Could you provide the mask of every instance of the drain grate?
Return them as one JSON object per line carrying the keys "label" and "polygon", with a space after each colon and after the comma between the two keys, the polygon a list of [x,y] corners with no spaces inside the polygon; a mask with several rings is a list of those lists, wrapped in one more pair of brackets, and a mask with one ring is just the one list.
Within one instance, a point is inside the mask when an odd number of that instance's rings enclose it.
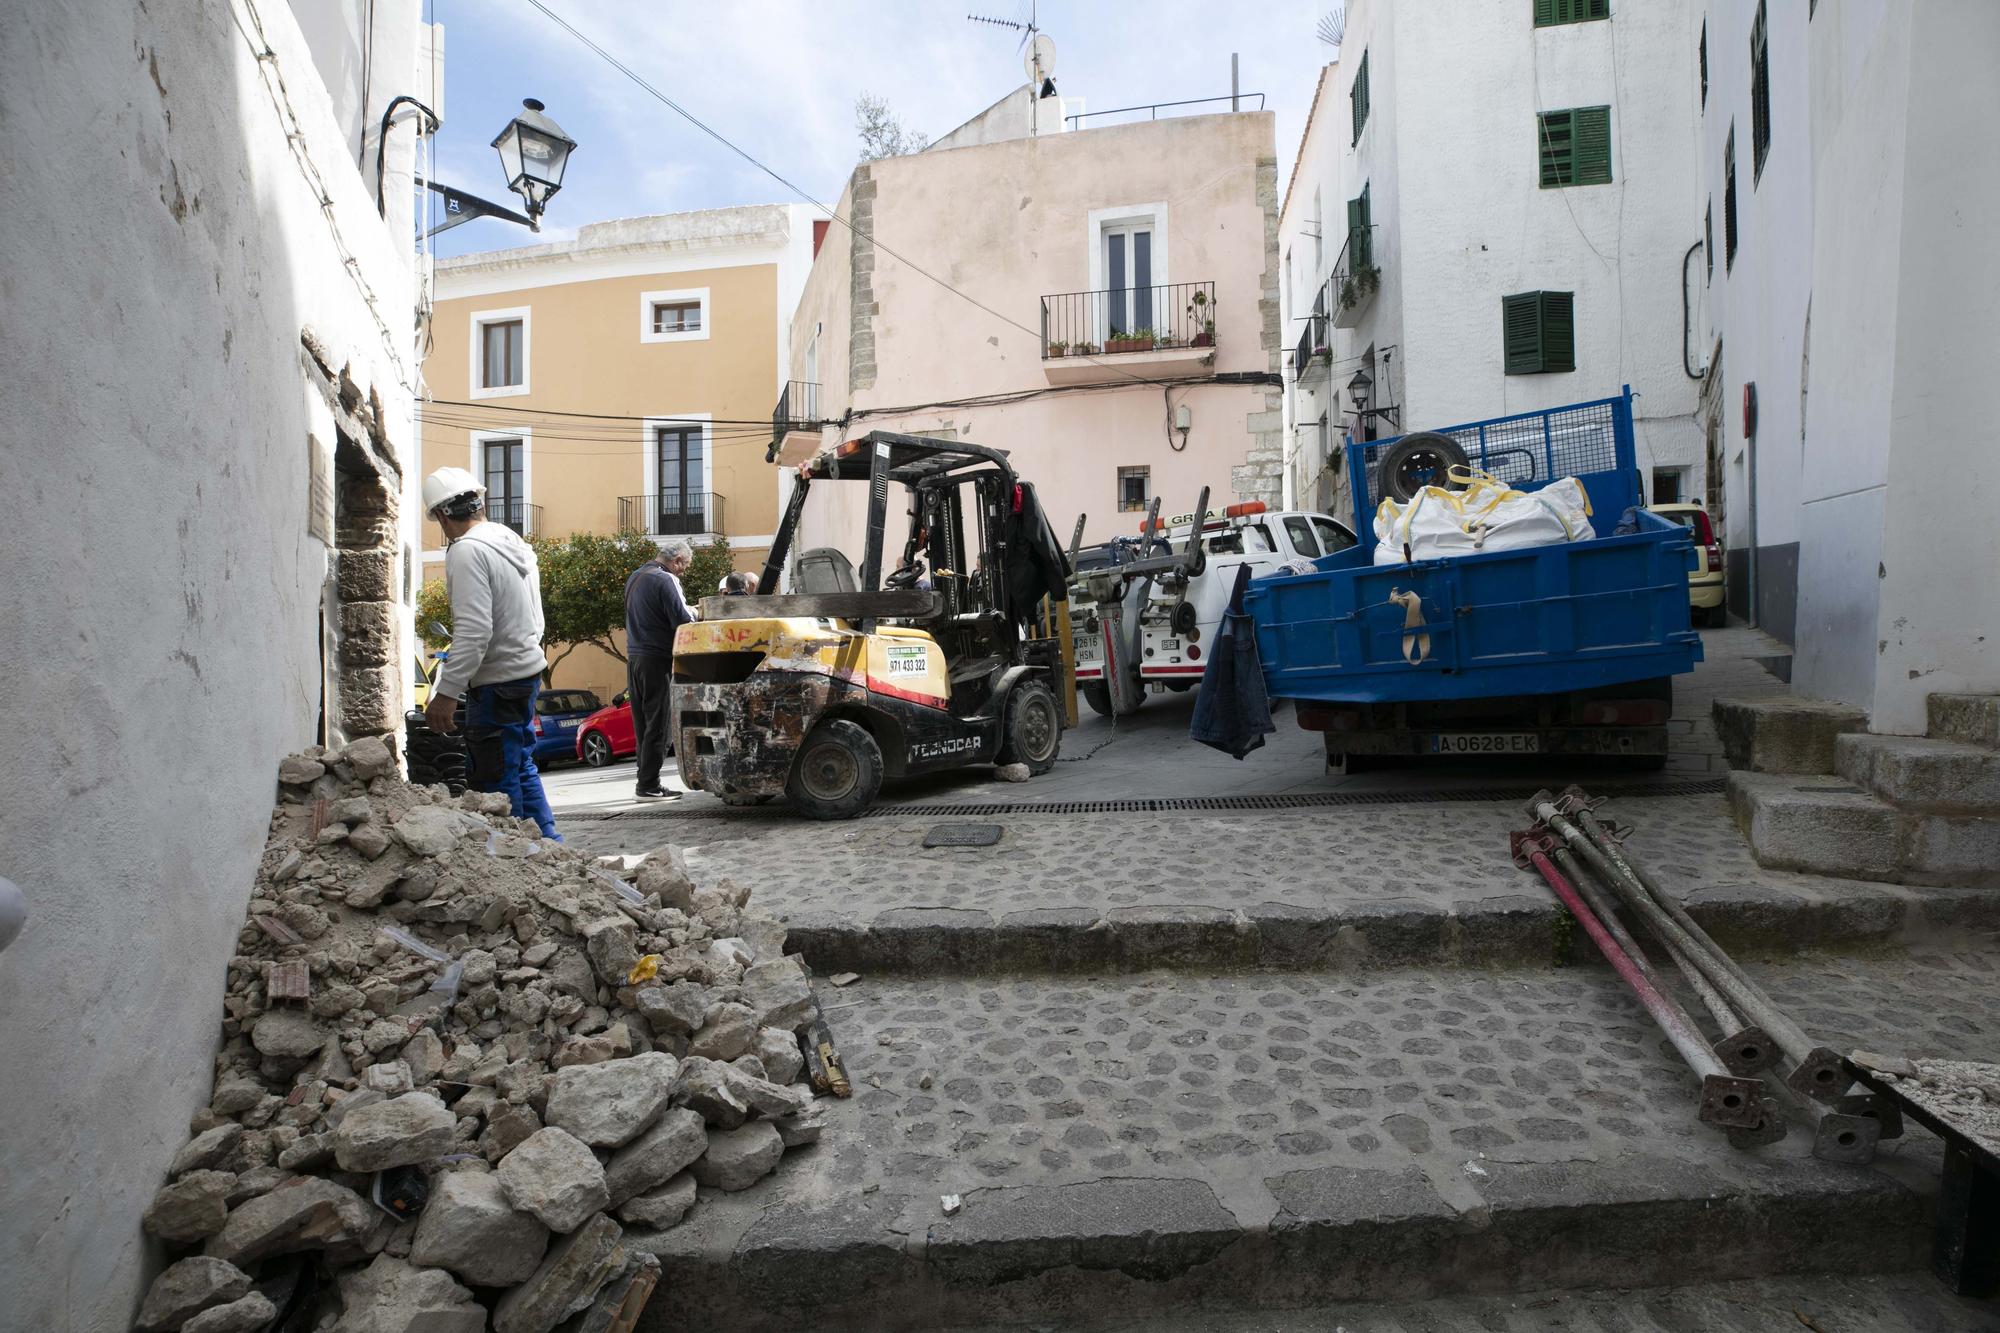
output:
{"label": "drain grate", "polygon": [[[1031,817],[1092,814],[1217,813],[1298,810],[1366,806],[1523,801],[1548,783],[1521,786],[1369,792],[1339,792],[1203,797],[1003,802],[934,802],[877,805],[864,812],[861,818],[891,818],[996,816]],[[775,804],[749,808],[717,806],[691,809],[650,808],[623,812],[584,812],[557,815],[562,822],[596,821],[610,819],[797,818],[786,806]],[[1629,797],[1681,797],[1719,795],[1726,789],[1718,778],[1640,785],[1590,787],[1594,795]]]}

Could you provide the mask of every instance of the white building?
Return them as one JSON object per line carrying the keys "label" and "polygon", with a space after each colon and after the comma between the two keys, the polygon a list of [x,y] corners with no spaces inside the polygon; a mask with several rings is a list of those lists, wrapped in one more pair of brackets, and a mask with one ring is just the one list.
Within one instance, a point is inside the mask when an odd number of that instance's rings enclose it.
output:
{"label": "white building", "polygon": [[1696,81],[1683,36],[1694,0],[1650,0],[1611,7],[1606,0],[1552,0],[1446,5],[1352,0],[1337,61],[1324,69],[1281,216],[1282,295],[1288,343],[1287,497],[1308,505],[1345,504],[1337,449],[1344,435],[1367,439],[1610,396],[1629,383],[1637,394],[1638,461],[1658,499],[1700,498],[1706,478],[1696,411],[1700,385],[1684,364],[1683,261],[1697,284],[1700,234],[1685,212],[1696,182]]}
{"label": "white building", "polygon": [[0,818],[0,873],[26,892],[30,919],[0,960],[0,1308],[6,1328],[100,1330],[129,1327],[157,1256],[139,1221],[210,1091],[228,967],[265,839],[279,758],[306,745],[397,727],[408,681],[407,603],[416,571],[416,280],[409,171],[414,134],[399,110],[387,156],[386,220],[377,210],[376,134],[390,98],[412,92],[432,103],[417,0],[314,0],[141,5],[86,0],[0,7],[0,116],[11,143],[0,220],[18,243],[2,263],[9,315],[0,328],[0,676],[6,680],[0,764],[12,781]]}
{"label": "white building", "polygon": [[1993,448],[1993,366],[2000,361],[2000,259],[1990,221],[2000,210],[2000,6],[1981,0],[1711,0],[1691,14],[1684,42],[1700,69],[1701,190],[1689,215],[1712,230],[1701,335],[1711,381],[1702,417],[1722,474],[1715,502],[1729,549],[1730,608],[1795,644],[1793,683],[1806,693],[1863,706],[1877,732],[1922,733],[1928,693],[2000,690],[2000,532],[1991,519],[2000,498],[2000,451]]}

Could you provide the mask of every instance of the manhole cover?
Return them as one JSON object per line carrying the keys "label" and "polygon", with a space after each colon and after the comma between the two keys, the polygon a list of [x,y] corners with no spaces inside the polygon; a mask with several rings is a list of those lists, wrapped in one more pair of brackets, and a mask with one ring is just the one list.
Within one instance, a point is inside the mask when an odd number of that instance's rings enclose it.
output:
{"label": "manhole cover", "polygon": [[980,847],[996,845],[1002,835],[1002,826],[996,824],[951,823],[934,826],[927,832],[923,844],[925,848],[942,847]]}

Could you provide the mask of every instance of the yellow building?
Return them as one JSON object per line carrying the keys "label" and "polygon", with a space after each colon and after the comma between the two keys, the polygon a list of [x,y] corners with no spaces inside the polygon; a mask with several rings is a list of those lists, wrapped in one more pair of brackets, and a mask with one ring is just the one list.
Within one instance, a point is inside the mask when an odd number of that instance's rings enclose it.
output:
{"label": "yellow building", "polygon": [[[575,240],[456,257],[437,262],[431,350],[425,361],[421,470],[454,464],[468,467],[488,488],[489,516],[528,534],[558,538],[577,532],[641,531],[662,541],[679,535],[697,546],[726,535],[742,568],[759,568],[774,535],[779,511],[779,470],[765,462],[773,406],[789,357],[791,318],[815,249],[812,210],[771,204],[627,219],[583,226]],[[586,645],[557,666],[556,685],[594,690],[606,700],[625,684],[622,663]],[[442,577],[443,544],[435,524],[425,524],[425,576]]]}

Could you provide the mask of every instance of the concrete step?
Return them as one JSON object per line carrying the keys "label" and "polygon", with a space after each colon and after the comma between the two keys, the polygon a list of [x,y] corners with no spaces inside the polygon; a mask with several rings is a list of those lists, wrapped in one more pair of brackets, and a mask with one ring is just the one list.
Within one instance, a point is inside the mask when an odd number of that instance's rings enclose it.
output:
{"label": "concrete step", "polygon": [[[661,1256],[665,1274],[643,1327],[911,1329],[1031,1321],[1074,1327],[1257,1309],[1600,1286],[1608,1277],[1637,1286],[1820,1272],[1853,1275],[1914,1270],[1926,1260],[1938,1145],[1912,1125],[1900,1151],[1854,1167],[1812,1159],[1806,1134],[1743,1151],[1695,1120],[1695,1083],[1608,968],[1580,967],[1556,973],[1149,974],[1105,980],[863,979],[828,1014],[857,1090],[851,1102],[832,1103],[825,1137],[747,1192],[706,1197],[679,1228],[628,1238]],[[1834,1046],[1989,1060],[2000,1054],[2000,961],[1975,954],[1802,960],[1750,969],[1811,1036]]]}
{"label": "concrete step", "polygon": [[2000,696],[1976,694],[1931,694],[1927,700],[1928,734],[1935,738],[1961,741],[1991,748],[2000,748]]}
{"label": "concrete step", "polygon": [[1730,768],[1767,773],[1824,774],[1834,771],[1834,737],[1867,730],[1867,713],[1848,705],[1784,696],[1747,699],[1716,699],[1712,708],[1714,725]]}
{"label": "concrete step", "polygon": [[[1444,1297],[1421,1301],[1344,1302],[1305,1309],[1200,1312],[1186,1316],[1129,1320],[1113,1312],[1075,1325],[1039,1321],[1004,1326],[1006,1333],[1071,1333],[1080,1327],[1098,1333],[1143,1329],[1148,1333],[1501,1333],[1690,1333],[1776,1333],[1780,1330],[1816,1329],[1826,1333],[1943,1333],[2000,1328],[2000,1301],[1957,1297],[1926,1271],[1868,1276],[1814,1275],[1641,1288],[1601,1288]],[[1003,1326],[984,1324],[959,1329],[957,1333],[1002,1333]]]}
{"label": "concrete step", "polygon": [[1910,885],[1958,886],[1978,893],[2000,887],[2000,817],[1905,812],[1841,777],[1761,774],[1736,770],[1728,778],[1729,804],[1757,862],[1767,868]]}
{"label": "concrete step", "polygon": [[1957,740],[1851,733],[1835,737],[1836,772],[1906,812],[1988,815],[2000,814],[2000,751]]}

